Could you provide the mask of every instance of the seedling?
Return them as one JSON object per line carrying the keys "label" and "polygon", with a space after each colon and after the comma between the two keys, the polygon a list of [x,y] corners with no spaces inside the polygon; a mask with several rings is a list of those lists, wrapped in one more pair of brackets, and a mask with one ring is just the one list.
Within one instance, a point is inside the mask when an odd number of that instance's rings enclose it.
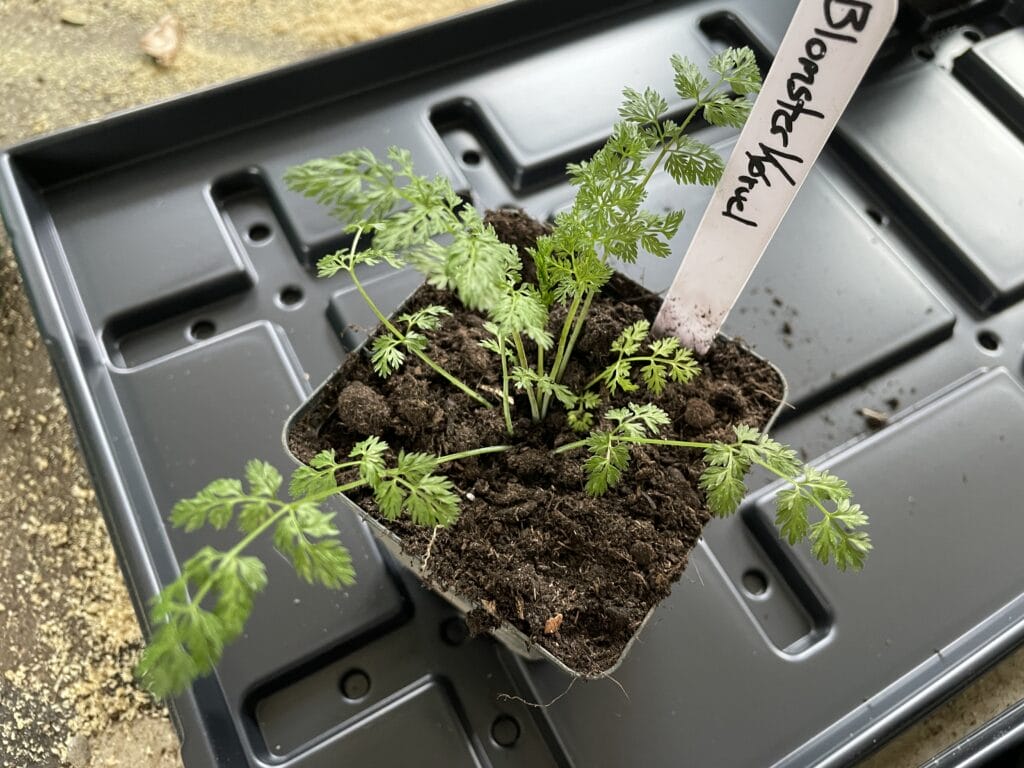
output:
{"label": "seedling", "polygon": [[[793,451],[748,426],[736,425],[734,442],[683,441],[661,436],[671,418],[647,399],[701,374],[697,359],[674,338],[653,338],[647,321],[630,324],[612,345],[613,361],[576,392],[565,383],[565,374],[595,299],[613,276],[614,261],[634,262],[641,251],[664,258],[684,216],[682,210],[656,214],[643,209],[649,181],[662,169],[679,184],[715,185],[724,167],[716,150],[684,132],[699,114],[711,125],[740,127],[751,109],[747,95],[759,91],[760,76],[751,50],[729,49],[710,60],[711,81],[694,64],[675,55],[671,60],[676,91],[691,106],[679,122],[666,117],[668,102],[652,89],[624,91],[625,100],[608,142],[589,160],[567,168],[577,194],[571,208],[556,217],[552,231],[524,253],[501,241],[479,213],[456,194],[447,179],[417,176],[409,152],[393,147],[383,161],[364,149],[292,168],[286,178],[291,188],[321,202],[346,223],[352,245],[320,260],[317,271],[323,278],[345,273],[381,323],[368,348],[375,374],[389,378],[413,356],[483,409],[501,407],[508,443],[439,456],[405,451],[369,434],[343,459],[326,450],[292,474],[287,501],[279,495],[283,479],[273,467],[255,460],[246,465],[245,481],[221,479],[174,507],[171,524],[191,531],[208,524],[220,530],[233,523],[245,537],[227,553],[206,548],[184,563],[180,577],[162,591],[151,607],[153,635],[138,669],[144,683],[158,696],[174,695],[214,668],[226,645],[240,634],[267,576],[262,561],[242,552],[266,533],[303,579],[336,589],[352,583],[355,573],[330,514],[319,505],[332,496],[368,487],[382,516],[432,527],[450,525],[458,518],[460,498],[442,470],[448,464],[476,456],[502,453],[515,448],[517,408],[527,409],[533,423],[547,418],[554,408],[562,408],[571,427],[586,437],[552,449],[555,454],[578,452],[585,463],[585,493],[599,497],[628,475],[632,451],[643,445],[703,451],[706,465],[700,484],[714,515],[732,515],[745,495],[745,476],[756,465],[787,483],[777,498],[777,526],[791,544],[809,538],[813,555],[842,569],[859,569],[871,547],[863,514],[843,480],[802,463]],[[501,392],[479,392],[430,356],[430,336],[451,313],[446,306],[430,306],[390,319],[378,308],[359,280],[360,267],[379,264],[420,269],[430,285],[447,291],[485,319],[486,347],[500,372]],[[610,407],[612,396],[633,398],[624,406]],[[559,325],[551,322],[554,309],[565,309]]]}

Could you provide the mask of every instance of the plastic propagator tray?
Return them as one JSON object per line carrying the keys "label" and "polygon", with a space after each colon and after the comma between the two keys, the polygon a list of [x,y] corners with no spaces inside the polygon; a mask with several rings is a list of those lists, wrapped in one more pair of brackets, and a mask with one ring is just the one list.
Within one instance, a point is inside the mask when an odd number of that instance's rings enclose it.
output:
{"label": "plastic propagator tray", "polygon": [[[1023,261],[1020,195],[1024,158],[1020,66],[1024,41],[1011,3],[971,2],[916,9],[898,25],[724,329],[781,367],[790,384],[790,402],[775,433],[847,477],[870,515],[875,549],[863,574],[839,574],[777,540],[769,517],[771,487],[755,492],[735,519],[713,522],[671,598],[658,609],[614,679],[575,683],[551,664],[518,660],[487,638],[469,639],[459,614],[381,552],[343,501],[336,507],[360,580],[344,593],[308,587],[266,546],[270,583],[243,638],[230,648],[217,672],[174,703],[187,766],[580,766],[835,766],[849,764],[983,670],[1024,639],[1024,514]],[[226,546],[230,533],[180,534],[165,522],[172,503],[257,457],[291,468],[279,437],[287,417],[360,341],[373,320],[346,282],[316,280],[312,264],[343,241],[339,223],[283,186],[282,172],[297,162],[354,148],[408,147],[422,173],[444,173],[482,208],[515,204],[544,219],[570,202],[563,165],[586,157],[605,137],[625,84],[671,92],[671,52],[701,61],[727,42],[752,44],[767,64],[796,4],[790,0],[710,0],[647,2],[522,0],[24,144],[0,157],[0,203],[132,592],[140,607],[177,573],[178,564],[203,545]],[[666,290],[710,193],[654,180],[649,205],[689,209],[671,260],[641,259],[629,272],[653,291]],[[381,305],[392,308],[417,284],[416,274],[370,271],[364,276]],[[728,153],[735,134],[700,126],[700,136]],[[887,413],[871,427],[861,409]]]}

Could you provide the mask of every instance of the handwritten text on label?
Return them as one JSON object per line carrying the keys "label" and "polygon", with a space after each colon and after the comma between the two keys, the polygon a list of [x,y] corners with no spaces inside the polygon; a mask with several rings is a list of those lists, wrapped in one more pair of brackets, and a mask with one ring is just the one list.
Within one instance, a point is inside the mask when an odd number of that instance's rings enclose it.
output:
{"label": "handwritten text on label", "polygon": [[771,188],[773,172],[794,187],[796,181],[787,169],[787,164],[803,164],[806,160],[798,154],[786,152],[798,122],[805,117],[820,120],[826,119],[823,113],[808,106],[814,99],[814,87],[819,71],[828,64],[829,45],[857,45],[860,41],[856,34],[864,30],[872,10],[872,3],[861,0],[822,0],[823,24],[813,29],[814,35],[807,39],[797,63],[786,80],[786,93],[788,100],[776,99],[777,108],[772,114],[770,132],[774,138],[758,141],[759,155],[749,150],[745,152],[747,159],[746,173],[739,176],[737,185],[725,204],[722,215],[750,227],[758,227],[758,222],[743,215],[751,194],[760,186]]}

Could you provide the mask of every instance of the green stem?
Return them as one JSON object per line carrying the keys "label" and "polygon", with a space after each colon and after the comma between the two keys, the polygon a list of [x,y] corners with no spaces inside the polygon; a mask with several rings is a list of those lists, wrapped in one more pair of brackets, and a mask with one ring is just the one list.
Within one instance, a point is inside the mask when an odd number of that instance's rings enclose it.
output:
{"label": "green stem", "polygon": [[499,355],[501,359],[502,379],[502,408],[507,431],[510,436],[514,435],[514,430],[511,418],[510,405],[508,363],[505,348],[505,341],[504,336],[499,336]]}
{"label": "green stem", "polygon": [[[645,176],[641,182],[640,187],[644,188],[669,152],[673,142],[664,145]],[[691,120],[696,111],[696,106],[688,116],[683,126]]]}
{"label": "green stem", "polygon": [[[577,293],[574,297],[563,324],[555,354],[552,361],[551,378],[557,382],[556,373],[561,364],[563,358],[566,354],[566,346],[572,325],[579,310],[583,295]],[[546,417],[552,396],[549,392],[543,396],[541,407],[541,419]]]}
{"label": "green stem", "polygon": [[[544,349],[538,345],[537,350],[537,358],[536,371],[539,376],[545,376],[545,358]],[[544,395],[541,408],[541,419],[543,419],[546,415],[547,406],[550,401],[550,395]]]}
{"label": "green stem", "polygon": [[586,447],[588,441],[585,438],[584,440],[580,440],[560,446],[552,451],[552,454],[556,455],[580,448]]}
{"label": "green stem", "polygon": [[198,607],[216,581],[216,575],[221,569],[226,561],[232,560],[257,538],[287,513],[289,505],[283,504],[281,508],[253,531],[245,537],[219,560],[217,567],[191,600]]}
{"label": "green stem", "polygon": [[438,457],[438,464],[444,464],[459,460],[476,456],[510,451],[514,446],[504,445],[491,446],[463,451]]}
{"label": "green stem", "polygon": [[[562,327],[552,364],[551,374],[553,379],[556,371],[561,362],[572,324],[579,309],[582,298],[581,294],[576,294],[574,297],[567,314]],[[545,404],[550,397],[550,396],[545,398]]]}
{"label": "green stem", "polygon": [[[541,416],[535,390],[528,382],[524,382],[523,386],[528,398],[531,410],[531,417],[534,422],[540,421]],[[529,363],[525,352],[525,348],[520,333],[514,333],[513,338],[520,366],[525,370],[529,370]]]}
{"label": "green stem", "polygon": [[303,503],[318,503],[338,494],[352,490],[366,484],[366,480],[360,479],[343,485],[332,488],[310,496],[305,497],[299,501]]}
{"label": "green stem", "polygon": [[[466,394],[487,408],[492,408],[492,404],[459,379],[452,375],[421,350],[407,346],[419,359],[440,375]],[[348,270],[351,280],[361,296],[382,325],[398,339],[405,340],[405,334],[401,331],[379,309],[368,294],[357,277],[354,268]]]}
{"label": "green stem", "polygon": [[561,379],[564,374],[567,367],[576,343],[582,330],[594,298],[596,291],[588,291],[581,310],[578,315],[564,355],[559,368],[555,374],[554,379],[556,383],[560,383]]}

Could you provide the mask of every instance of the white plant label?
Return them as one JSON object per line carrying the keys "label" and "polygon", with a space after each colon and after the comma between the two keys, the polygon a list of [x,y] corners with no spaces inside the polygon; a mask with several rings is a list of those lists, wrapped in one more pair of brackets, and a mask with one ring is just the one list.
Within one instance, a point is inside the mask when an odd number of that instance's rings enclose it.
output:
{"label": "white plant label", "polygon": [[657,317],[654,329],[664,335],[674,335],[701,354],[707,351],[735,303],[896,18],[898,0],[801,0],[751,113]]}

